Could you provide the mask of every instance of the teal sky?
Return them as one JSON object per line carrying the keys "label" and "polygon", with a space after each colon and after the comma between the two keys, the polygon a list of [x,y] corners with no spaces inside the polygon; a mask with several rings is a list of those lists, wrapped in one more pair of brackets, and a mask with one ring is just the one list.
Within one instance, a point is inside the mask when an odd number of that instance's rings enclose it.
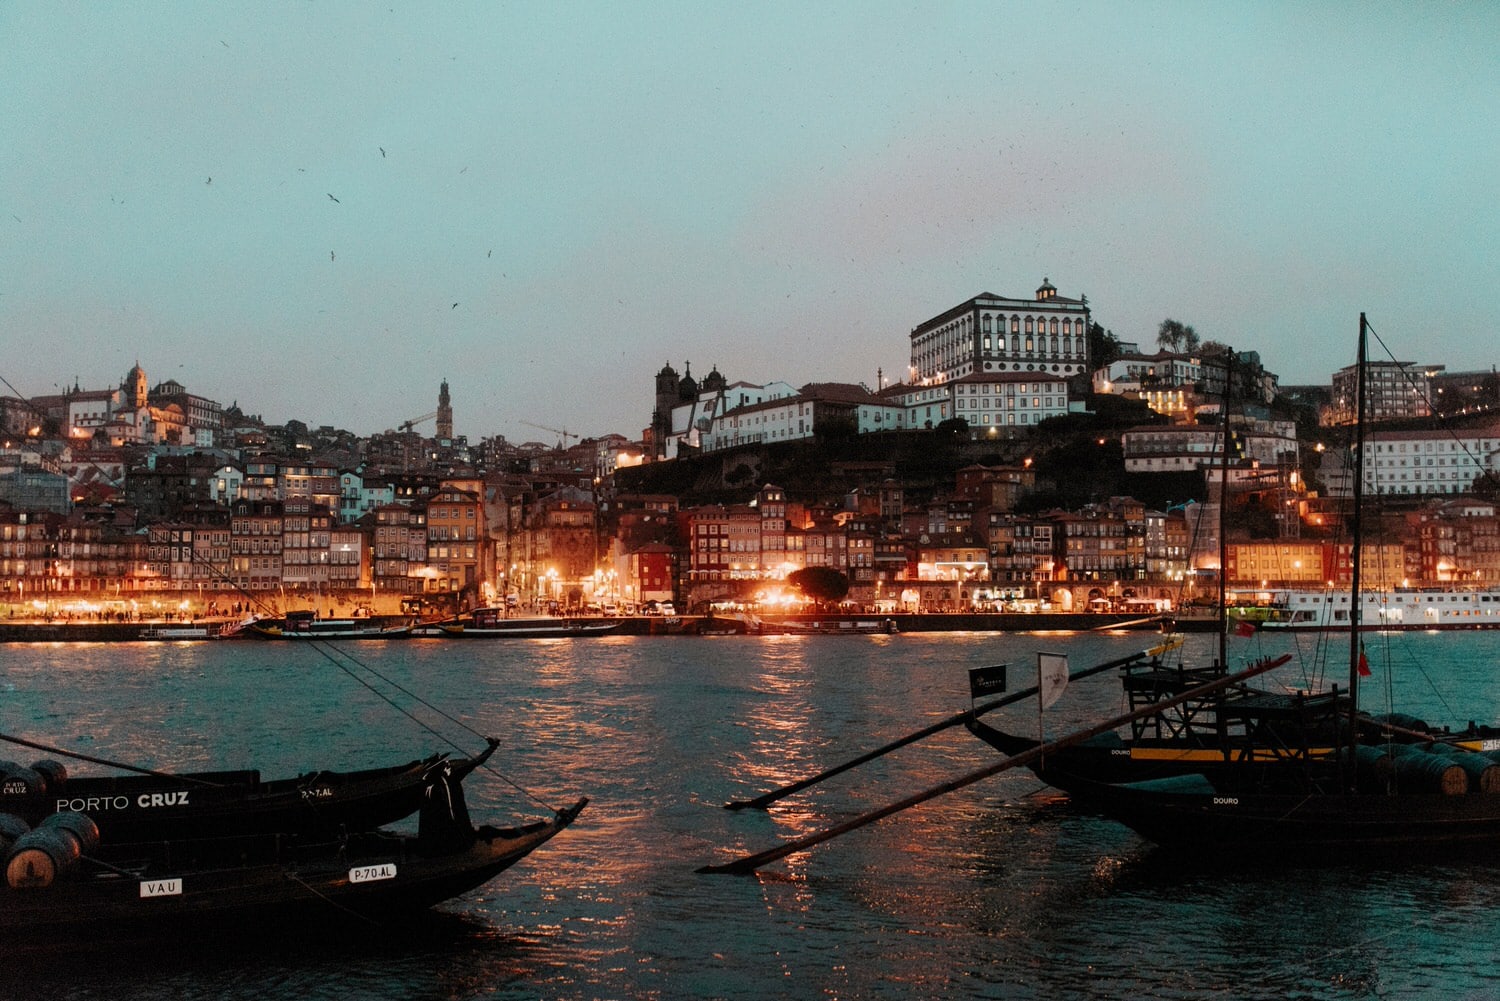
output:
{"label": "teal sky", "polygon": [[653,375],[665,362],[752,382],[865,381],[904,376],[910,328],[981,291],[1027,298],[1047,276],[1065,297],[1087,294],[1098,322],[1145,347],[1168,316],[1261,357],[1287,383],[1320,383],[1352,360],[1360,310],[1401,360],[1485,370],[1500,361],[1495,318],[1500,279],[1500,5],[1489,3],[755,3],[135,3],[3,3],[0,21],[0,374],[25,395],[115,385],[137,358],[149,374],[280,423],[293,418],[371,433],[434,410],[439,380],[451,382],[458,433],[549,440],[535,425],[636,437],[649,421]]}

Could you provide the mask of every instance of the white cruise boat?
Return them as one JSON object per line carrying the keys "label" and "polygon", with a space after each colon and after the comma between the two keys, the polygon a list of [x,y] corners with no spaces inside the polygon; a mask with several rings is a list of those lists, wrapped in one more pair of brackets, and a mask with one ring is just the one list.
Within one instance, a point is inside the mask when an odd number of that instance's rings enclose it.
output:
{"label": "white cruise boat", "polygon": [[[1361,630],[1442,630],[1500,628],[1500,589],[1460,590],[1426,589],[1392,589],[1361,592]],[[1261,608],[1241,608],[1236,616],[1269,630],[1306,630],[1347,629],[1350,622],[1351,596],[1345,592],[1317,590],[1277,590],[1270,604]]]}

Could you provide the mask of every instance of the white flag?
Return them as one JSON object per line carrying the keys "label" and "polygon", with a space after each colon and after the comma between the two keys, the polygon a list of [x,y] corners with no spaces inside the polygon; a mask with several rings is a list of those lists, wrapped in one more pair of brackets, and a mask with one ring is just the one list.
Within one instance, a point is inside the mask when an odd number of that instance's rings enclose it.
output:
{"label": "white flag", "polygon": [[1068,659],[1066,655],[1038,653],[1038,688],[1040,705],[1042,709],[1048,708],[1060,698],[1067,686],[1069,679]]}

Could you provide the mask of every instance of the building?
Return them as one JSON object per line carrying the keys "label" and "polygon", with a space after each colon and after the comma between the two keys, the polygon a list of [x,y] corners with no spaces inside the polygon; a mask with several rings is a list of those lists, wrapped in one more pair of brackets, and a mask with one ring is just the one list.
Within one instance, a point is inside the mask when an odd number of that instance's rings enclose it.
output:
{"label": "building", "polygon": [[195,444],[207,447],[215,445],[223,429],[223,417],[221,405],[215,401],[190,393],[179,383],[174,380],[167,380],[154,387],[148,395],[149,405],[164,411],[174,407],[182,416],[184,426],[193,432],[190,439],[181,444]]}
{"label": "building", "polygon": [[[1066,380],[1056,376],[1041,377],[1035,374],[1010,372],[964,376],[946,384],[948,396],[946,412],[966,422],[971,432],[1001,436],[1012,436],[1019,432],[1023,433],[1045,420],[1066,414],[1070,407]],[[907,419],[916,420],[914,412]],[[925,418],[921,425],[910,426],[927,426]],[[914,402],[911,409],[921,405]]]}
{"label": "building", "polygon": [[1189,420],[1200,395],[1200,388],[1203,381],[1203,362],[1199,356],[1162,350],[1152,355],[1125,353],[1109,364],[1092,372],[1092,381],[1094,393],[1131,396],[1142,400],[1153,410],[1177,421]]}
{"label": "building", "polygon": [[229,579],[235,588],[252,591],[278,590],[282,584],[283,509],[280,502],[272,500],[253,500],[242,497],[231,505]]}
{"label": "building", "polygon": [[389,503],[378,507],[373,511],[374,525],[372,548],[372,585],[377,592],[404,593],[422,590],[422,579],[414,573],[426,565],[425,510],[404,504]]}
{"label": "building", "polygon": [[904,427],[904,416],[899,405],[872,393],[862,386],[836,383],[807,384],[794,394],[769,398],[718,412],[708,420],[700,438],[702,451],[708,452],[750,444],[781,443],[834,433],[861,434]]}
{"label": "building", "polygon": [[[1500,420],[1485,425],[1457,430],[1367,431],[1363,442],[1365,491],[1367,495],[1456,494],[1469,492],[1479,478],[1500,476]],[[1325,463],[1342,464],[1344,457],[1325,452]],[[1350,480],[1340,477],[1340,489],[1347,491]]]}
{"label": "building", "polygon": [[480,572],[486,561],[484,549],[487,537],[481,491],[477,482],[472,490],[447,485],[427,500],[427,567],[429,591],[467,593],[473,602],[478,600]]}
{"label": "building", "polygon": [[[1443,372],[1444,366],[1419,367],[1410,362],[1386,361],[1366,361],[1366,389],[1365,420],[1371,422],[1427,417],[1432,414],[1433,380]],[[1358,365],[1351,365],[1336,371],[1332,377],[1332,402],[1322,416],[1321,423],[1328,425],[1346,425],[1358,423],[1357,405]]]}
{"label": "building", "polygon": [[983,293],[915,327],[910,333],[910,384],[915,385],[941,385],[967,376],[1010,373],[1036,379],[1065,379],[1089,372],[1088,340],[1089,310],[1085,299],[1062,298],[1046,278],[1030,301]]}

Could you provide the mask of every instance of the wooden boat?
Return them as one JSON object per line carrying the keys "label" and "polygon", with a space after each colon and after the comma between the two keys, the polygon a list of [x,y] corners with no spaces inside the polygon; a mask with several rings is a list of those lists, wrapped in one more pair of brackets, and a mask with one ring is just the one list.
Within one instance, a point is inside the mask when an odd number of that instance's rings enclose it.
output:
{"label": "wooden boat", "polygon": [[[472,758],[455,760],[442,753],[402,764],[356,771],[316,771],[293,777],[264,781],[257,770],[169,773],[131,769],[136,774],[101,776],[70,776],[64,764],[47,758],[30,767],[0,761],[0,813],[14,814],[33,826],[55,812],[81,812],[92,818],[108,843],[285,832],[312,835],[369,829],[400,820],[416,812],[437,771],[450,770],[462,777],[484,762],[495,751],[495,740],[484,751]],[[36,747],[41,746],[1,735],[0,739]],[[119,768],[128,767],[92,758],[88,759]]]}
{"label": "wooden boat", "polygon": [[320,619],[314,611],[292,611],[281,620],[259,619],[245,624],[242,630],[258,638],[305,641],[332,640],[399,639],[410,637],[413,627],[411,622],[389,624],[376,619],[358,618]]}
{"label": "wooden boat", "polygon": [[176,642],[215,639],[218,635],[217,627],[207,626],[175,626],[151,625],[140,629],[139,639],[149,641],[169,641]]}
{"label": "wooden boat", "polygon": [[0,935],[8,941],[106,935],[114,931],[136,933],[173,928],[240,930],[250,922],[313,923],[385,921],[452,898],[479,886],[522,859],[573,822],[587,801],[581,800],[551,818],[505,829],[472,825],[464,802],[460,777],[444,769],[431,775],[416,835],[373,829],[333,837],[282,833],[110,844],[95,839],[83,814],[59,814],[39,828],[5,839],[6,881],[0,888]]}
{"label": "wooden boat", "polygon": [[[1500,845],[1500,783],[1492,755],[1494,730],[1474,728],[1456,735],[1424,733],[1425,724],[1372,718],[1359,711],[1360,678],[1368,669],[1360,642],[1360,605],[1354,602],[1347,628],[1350,638],[1348,689],[1306,699],[1306,710],[1281,718],[1279,734],[1286,743],[1310,750],[1269,765],[1255,757],[1229,757],[1201,769],[1186,767],[1166,777],[1092,771],[1053,759],[1051,778],[1088,807],[1129,826],[1148,839],[1227,863],[1261,855],[1283,860],[1320,857],[1330,851],[1350,858],[1366,853]],[[1361,314],[1354,481],[1353,546],[1350,594],[1359,594],[1362,527],[1366,320]]]}
{"label": "wooden boat", "polygon": [[511,618],[506,616],[506,609],[495,607],[481,607],[473,610],[467,618],[436,624],[442,635],[457,638],[476,639],[480,638],[521,639],[561,637],[566,638],[605,635],[619,630],[622,622],[575,618],[541,617]]}

